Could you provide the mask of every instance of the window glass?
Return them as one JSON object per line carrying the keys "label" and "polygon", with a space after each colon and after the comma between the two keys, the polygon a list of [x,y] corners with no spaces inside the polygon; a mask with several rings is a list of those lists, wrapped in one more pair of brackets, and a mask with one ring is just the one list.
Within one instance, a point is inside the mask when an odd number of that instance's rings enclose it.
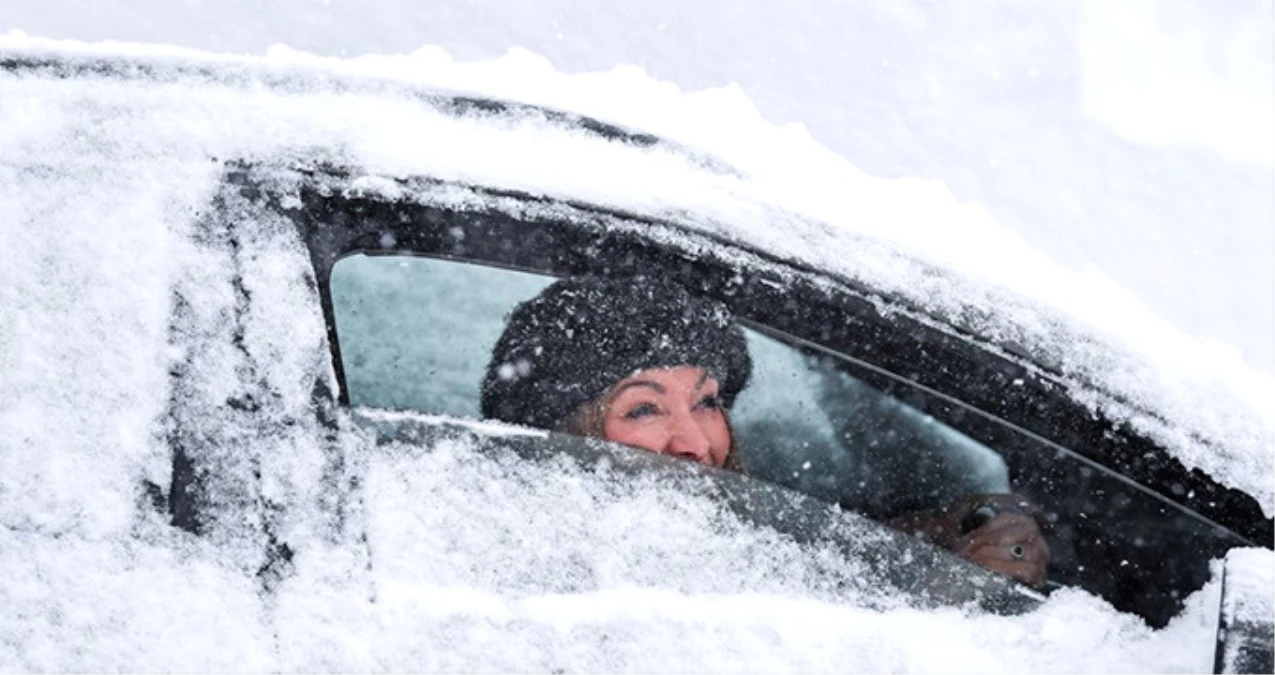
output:
{"label": "window glass", "polygon": [[965,495],[1010,492],[1007,467],[999,454],[950,427],[845,373],[832,357],[807,353],[752,330],[747,332],[754,368],[752,383],[740,394],[731,418],[748,472],[853,509],[880,517],[943,506]]}
{"label": "window glass", "polygon": [[340,260],[332,270],[331,290],[343,366],[350,405],[395,410],[408,410],[475,418],[479,416],[479,385],[488,362],[490,351],[503,329],[506,315],[518,302],[534,296],[555,280],[551,277],[432,258],[353,255]]}

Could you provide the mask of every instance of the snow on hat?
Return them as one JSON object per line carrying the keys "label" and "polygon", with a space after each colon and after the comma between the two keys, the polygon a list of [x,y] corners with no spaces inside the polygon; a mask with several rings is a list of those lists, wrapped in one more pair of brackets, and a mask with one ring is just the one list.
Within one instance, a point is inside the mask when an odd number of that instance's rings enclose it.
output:
{"label": "snow on hat", "polygon": [[559,280],[513,310],[495,347],[482,384],[481,410],[484,417],[546,429],[557,429],[582,405],[597,398],[613,385],[641,370],[688,365],[705,368],[719,382],[719,395],[728,409],[750,376],[751,362],[743,333],[723,304],[693,295],[677,284],[644,277],[617,279],[578,277]]}

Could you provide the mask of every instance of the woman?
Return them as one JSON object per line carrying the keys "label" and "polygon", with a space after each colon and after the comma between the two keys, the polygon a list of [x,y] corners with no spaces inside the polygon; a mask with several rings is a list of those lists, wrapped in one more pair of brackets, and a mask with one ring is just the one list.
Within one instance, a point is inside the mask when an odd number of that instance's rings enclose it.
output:
{"label": "woman", "polygon": [[[729,411],[753,369],[744,334],[724,305],[693,295],[672,282],[642,277],[620,280],[584,277],[559,280],[534,298],[516,307],[495,347],[482,384],[482,415],[502,421],[600,438],[717,467],[742,471],[729,421]],[[975,563],[1037,587],[1044,583],[1049,553],[1026,501],[1013,495],[977,495],[940,510],[893,519],[891,524],[942,546]]]}
{"label": "woman", "polygon": [[602,438],[719,467],[740,469],[726,412],[751,375],[751,363],[744,335],[723,306],[692,295],[675,284],[640,278],[620,281],[598,278],[572,278],[556,282],[514,310],[495,348],[482,385],[482,414],[487,417],[530,426]]}

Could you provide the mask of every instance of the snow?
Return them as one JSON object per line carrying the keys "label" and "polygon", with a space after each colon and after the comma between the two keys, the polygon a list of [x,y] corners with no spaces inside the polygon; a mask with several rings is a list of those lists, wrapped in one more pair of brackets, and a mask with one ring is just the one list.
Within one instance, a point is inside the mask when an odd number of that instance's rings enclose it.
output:
{"label": "snow", "polygon": [[1252,3],[1252,21],[1235,20],[1247,12],[1237,4],[1214,13],[1188,3],[1139,0],[1124,3],[1085,3],[1081,8],[1082,28],[1078,36],[1082,68],[1085,75],[1084,103],[1086,114],[1103,122],[1126,138],[1151,146],[1177,146],[1213,149],[1227,159],[1270,168],[1275,140],[1270,77],[1272,53],[1271,26],[1257,14],[1263,10],[1270,19],[1270,3]]}
{"label": "snow", "polygon": [[7,670],[131,670],[330,671],[600,671],[843,672],[847,670],[1022,672],[1199,672],[1209,669],[1218,584],[1212,583],[1189,600],[1187,612],[1159,632],[1081,591],[1060,591],[1038,611],[1019,617],[989,616],[958,609],[865,608],[836,584],[854,581],[854,569],[836,555],[813,555],[764,531],[753,531],[728,517],[712,501],[652,485],[623,490],[615,481],[564,465],[539,466],[484,457],[456,443],[422,454],[410,447],[363,455],[370,465],[365,495],[372,566],[350,545],[310,545],[298,554],[295,573],[264,603],[250,574],[228,564],[208,543],[175,534],[155,522],[140,522],[130,538],[54,538],[0,530],[0,557],[13,580],[1,586],[0,665]]}
{"label": "snow", "polygon": [[444,422],[457,425],[480,433],[486,437],[506,437],[510,436],[542,438],[546,438],[550,435],[545,430],[502,423],[447,415],[435,415],[367,408],[360,408],[356,411],[360,418],[372,424],[385,423],[391,426],[406,420],[417,420],[429,423],[439,423]]}
{"label": "snow", "polygon": [[1238,599],[1243,600],[1243,606],[1233,606],[1225,609],[1235,622],[1252,622],[1258,624],[1271,621],[1275,614],[1275,555],[1269,549],[1253,548],[1242,548],[1229,551],[1226,558],[1227,572],[1225,583],[1231,587],[1227,592],[1232,604]]}
{"label": "snow", "polygon": [[[167,453],[161,430],[171,349],[167,323],[174,283],[188,290],[201,326],[214,326],[233,302],[221,253],[188,237],[216,185],[219,158],[329,151],[387,175],[430,174],[685,216],[692,224],[910,295],[939,315],[995,307],[984,328],[1061,360],[1079,398],[1157,433],[1187,462],[1255,495],[1272,513],[1273,380],[1245,364],[1235,347],[1182,333],[1102,272],[1063,267],[938,181],[875,179],[820,145],[802,127],[771,125],[738,86],[692,93],[633,68],[570,76],[527,50],[476,63],[458,63],[442,48],[337,61],[278,46],[264,58],[204,54],[170,46],[55,42],[9,32],[0,49],[146,58],[169,65],[190,61],[228,67],[235,76],[131,81],[0,76],[0,234],[8,254],[0,276],[0,532],[0,670],[405,670],[1198,671],[1210,668],[1219,583],[1207,584],[1168,627],[1156,632],[1082,591],[1060,591],[1031,615],[1010,617],[869,603],[856,587],[853,564],[738,522],[708,499],[653,484],[624,485],[569,467],[500,462],[458,442],[418,454],[410,448],[377,448],[360,435],[342,438],[352,470],[366,477],[353,518],[368,534],[364,541],[328,523],[321,507],[328,480],[310,428],[226,449],[226,481],[262,473],[262,494],[281,505],[282,536],[298,546],[294,573],[267,596],[257,586],[251,524],[227,523],[224,540],[187,537],[156,523],[137,486],[142,477],[167,486]],[[304,256],[286,234],[256,222],[244,271],[258,304],[245,337],[282,399],[280,417],[308,403],[310,377],[327,377],[319,360],[321,333],[303,278]],[[676,150],[615,147],[541,121],[453,119],[433,113],[391,87],[406,81],[545,102],[640,127],[723,157],[742,170],[744,178],[707,170]],[[224,400],[238,387],[236,354],[213,339],[202,379]],[[1169,426],[1087,387],[1092,380],[1180,425]],[[1225,144],[1160,128],[1156,141]],[[263,86],[266,74],[289,82],[290,92]],[[203,405],[211,420],[224,413],[213,400]],[[1187,431],[1221,442],[1203,447]]]}
{"label": "snow", "polygon": [[1219,633],[1217,672],[1250,672],[1261,667],[1260,653],[1264,650],[1268,659],[1270,655],[1269,635],[1271,623],[1275,616],[1275,555],[1271,550],[1259,548],[1236,548],[1226,554],[1220,614],[1223,628]]}
{"label": "snow", "polygon": [[936,178],[961,200],[983,203],[999,224],[1071,269],[1108,276],[1178,328],[1201,341],[1216,339],[1241,349],[1245,362],[1268,374],[1275,371],[1275,182],[1271,119],[1275,119],[1275,11],[1270,0],[1053,0],[1025,5],[1017,0],[947,3],[927,0],[740,2],[728,0],[615,0],[602,5],[578,0],[464,0],[404,4],[395,0],[230,0],[178,2],[135,0],[11,0],[0,6],[0,32],[17,28],[42,37],[170,44],[218,53],[260,55],[277,43],[313,54],[345,58],[365,54],[404,54],[435,44],[461,62],[490,61],[517,47],[542,55],[561,73],[598,73],[628,65],[685,92],[736,85],[771,123],[801,125],[817,140],[876,178]]}
{"label": "snow", "polygon": [[[1275,512],[1275,411],[1275,379],[1246,365],[1233,346],[1188,336],[1149,311],[1143,302],[1099,272],[1068,270],[998,225],[980,205],[958,202],[944,186],[934,181],[873,179],[818,144],[799,128],[769,126],[735,87],[688,94],[630,68],[607,74],[567,75],[555,71],[544,59],[517,49],[504,59],[471,64],[457,63],[436,47],[403,56],[367,56],[346,61],[320,58],[279,47],[255,71],[252,59],[202,56],[172,47],[126,47],[106,49],[171,62],[178,57],[238,65],[230,92],[209,86],[206,99],[180,98],[182,107],[203,100],[205,154],[227,155],[281,148],[337,146],[358,153],[368,169],[396,174],[420,172],[642,211],[664,213],[704,229],[862,280],[872,287],[912,298],[929,311],[956,320],[974,318],[972,331],[1017,344],[1063,372],[1075,398],[1115,419],[1125,420],[1170,447],[1188,468],[1199,468],[1257,497],[1268,515]],[[679,154],[656,151],[636,153],[529,121],[535,133],[430,116],[395,96],[375,101],[320,86],[313,94],[326,113],[317,116],[296,98],[254,90],[228,114],[222,99],[261,72],[292,79],[294,87],[305,87],[307,73],[317,72],[474,90],[543,103],[631,123],[715,153],[745,171],[748,181],[704,171]],[[250,138],[238,133],[284,112],[307,120],[254,129]],[[831,224],[832,228],[773,209],[776,203]],[[498,146],[499,167],[472,149]],[[18,35],[13,44],[38,49],[45,43]],[[558,157],[553,172],[542,171],[547,156]],[[89,55],[103,48],[64,45]]]}

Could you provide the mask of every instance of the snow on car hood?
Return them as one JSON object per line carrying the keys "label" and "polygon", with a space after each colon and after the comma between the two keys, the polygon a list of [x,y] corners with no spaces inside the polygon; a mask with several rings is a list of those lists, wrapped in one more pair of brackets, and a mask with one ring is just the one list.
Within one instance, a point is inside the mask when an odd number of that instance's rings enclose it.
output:
{"label": "snow on car hood", "polygon": [[[263,59],[208,55],[164,47],[53,42],[13,34],[0,38],[0,59],[20,53],[141,60],[159,66],[150,75],[58,77],[0,72],[0,234],[7,245],[0,286],[0,561],[11,579],[0,586],[0,669],[81,670],[101,667],[233,670],[393,669],[746,670],[1055,670],[1201,670],[1210,667],[1217,586],[1207,585],[1168,628],[1155,632],[1080,590],[1056,594],[1037,612],[1017,618],[895,607],[866,609],[810,580],[851,573],[834,561],[809,560],[770,534],[720,520],[702,499],[646,489],[624,498],[599,497],[588,476],[536,474],[535,480],[487,481],[502,469],[458,446],[405,466],[368,456],[367,509],[374,570],[348,545],[298,559],[296,574],[264,601],[252,571],[206,543],[151,521],[138,478],[167,486],[171,462],[159,426],[167,403],[168,325],[173,280],[193,259],[187,243],[194,219],[207,207],[227,158],[271,158],[321,150],[383,175],[424,174],[656,213],[901,294],[939,316],[983,315],[987,333],[1057,357],[1081,396],[1160,435],[1186,463],[1256,495],[1271,513],[1271,381],[1249,371],[1227,347],[1199,344],[1158,321],[1108,281],[1064,271],[998,228],[978,206],[957,204],[940,184],[869,179],[792,128],[772,128],[733,90],[686,95],[630,69],[602,75],[563,76],[527,54],[468,67],[433,49],[403,57],[328,61],[280,49]],[[691,151],[608,142],[537,118],[450,117],[421,104],[403,82],[513,96],[639,125],[723,157],[740,171],[717,170]],[[559,592],[492,567],[520,555],[612,571],[587,593]],[[310,308],[269,321],[279,340],[318,334]],[[518,536],[529,515],[577,512],[597,520],[540,518],[536,537]],[[194,76],[164,67],[194,63],[214,76]],[[281,286],[275,309],[304,301]],[[1136,407],[1098,393],[1083,383],[1098,382]],[[670,541],[715,554],[695,560]]]}

